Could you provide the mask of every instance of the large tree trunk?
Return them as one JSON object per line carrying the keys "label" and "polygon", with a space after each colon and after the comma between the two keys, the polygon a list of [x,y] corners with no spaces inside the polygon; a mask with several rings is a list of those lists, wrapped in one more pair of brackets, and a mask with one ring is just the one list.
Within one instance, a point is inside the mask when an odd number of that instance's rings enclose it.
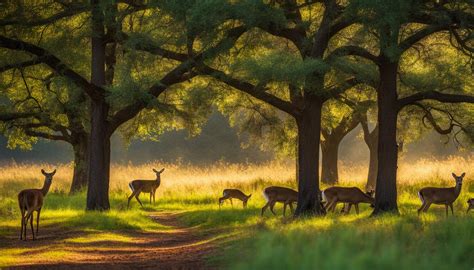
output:
{"label": "large tree trunk", "polygon": [[298,135],[298,160],[299,164],[298,181],[298,201],[295,216],[300,216],[319,215],[324,214],[324,209],[321,208],[320,201],[318,194],[320,192],[319,187],[319,150],[321,123],[321,112],[323,101],[315,97],[307,97],[305,107],[301,115],[297,117]]}
{"label": "large tree trunk", "polygon": [[322,183],[330,185],[334,185],[339,181],[338,176],[338,151],[341,140],[331,138],[331,134],[325,141],[321,143],[322,162],[321,179]]}
{"label": "large tree trunk", "polygon": [[89,179],[87,199],[87,210],[107,210],[110,208],[109,199],[109,181],[110,159],[110,137],[107,130],[107,122],[108,106],[105,102],[97,104],[97,103],[93,101],[92,120],[91,125],[90,154],[89,158],[90,162],[89,173]]}
{"label": "large tree trunk", "polygon": [[70,194],[78,192],[82,190],[87,186],[89,170],[89,156],[88,149],[89,139],[86,135],[79,138],[78,137],[73,146],[74,156],[74,167],[72,183],[70,189]]}
{"label": "large tree trunk", "polygon": [[[87,210],[106,210],[110,209],[109,198],[109,184],[110,150],[110,135],[108,131],[108,124],[107,120],[109,107],[103,95],[101,94],[92,98],[91,105],[91,124],[89,160],[89,178],[87,198]],[[92,50],[91,73],[91,82],[98,86],[104,86],[106,82],[105,67],[105,60],[106,56],[105,49],[106,44],[104,36],[104,14],[100,7],[98,0],[92,0],[93,9],[92,12]]]}
{"label": "large tree trunk", "polygon": [[378,164],[375,199],[375,207],[373,215],[375,215],[387,212],[398,213],[397,200],[397,187],[396,183],[397,177],[397,143],[396,139],[398,106],[397,93],[397,76],[398,62],[392,62],[386,57],[382,57],[380,68],[380,76],[381,80],[377,95],[378,107],[378,124],[379,128],[378,145]]}

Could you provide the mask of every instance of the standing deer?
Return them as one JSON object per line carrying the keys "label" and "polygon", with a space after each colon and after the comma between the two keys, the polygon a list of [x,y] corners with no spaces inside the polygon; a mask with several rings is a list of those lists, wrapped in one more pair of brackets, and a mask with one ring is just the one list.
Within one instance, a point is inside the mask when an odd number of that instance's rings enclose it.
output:
{"label": "standing deer", "polygon": [[473,209],[474,207],[474,198],[470,198],[470,200],[469,198],[467,202],[468,204],[468,208],[466,212],[467,213],[471,210],[469,209]]}
{"label": "standing deer", "polygon": [[[43,204],[44,198],[48,192],[50,187],[52,183],[52,179],[56,172],[56,170],[50,173],[46,173],[43,169],[41,171],[45,178],[43,187],[40,189],[26,189],[21,191],[18,195],[18,200],[19,206],[21,213],[21,230],[19,239],[27,240],[26,238],[27,224],[29,219],[30,223],[32,233],[33,239],[34,241],[38,232],[39,228],[39,224],[40,214]],[[36,236],[33,227],[33,213],[35,210],[37,212],[36,225]]]}
{"label": "standing deer", "polygon": [[226,199],[230,200],[232,207],[233,205],[232,199],[234,198],[242,201],[243,203],[243,207],[246,208],[248,200],[251,196],[253,194],[247,195],[249,196],[246,195],[241,191],[237,189],[224,189],[223,193],[223,197],[219,198],[219,207],[221,207],[221,206]]}
{"label": "standing deer", "polygon": [[355,205],[356,213],[359,214],[359,203],[369,203],[373,207],[376,200],[372,197],[373,191],[365,193],[357,187],[331,187],[326,189],[322,193],[323,200],[327,202],[325,206],[327,212],[331,211],[331,209],[333,213],[336,206],[339,202],[348,203],[348,209],[343,208],[343,212],[349,213],[352,205]]}
{"label": "standing deer", "polygon": [[450,207],[453,215],[454,215],[453,207],[453,203],[458,197],[461,191],[462,183],[465,173],[463,173],[459,176],[453,173],[452,174],[456,183],[455,187],[447,188],[426,187],[421,189],[418,193],[419,197],[422,202],[421,206],[418,210],[418,216],[422,211],[427,212],[431,204],[436,204],[440,205],[444,203],[446,211],[446,216],[448,216],[448,206]]}
{"label": "standing deer", "polygon": [[264,189],[263,194],[267,202],[263,207],[261,213],[261,217],[269,206],[271,211],[275,216],[276,214],[273,209],[276,202],[280,202],[284,204],[283,215],[285,217],[286,208],[288,204],[292,213],[293,211],[293,207],[292,203],[297,202],[298,192],[292,189],[288,188],[275,186],[271,186]]}
{"label": "standing deer", "polygon": [[139,198],[140,193],[142,192],[146,193],[150,193],[150,205],[152,202],[152,197],[153,199],[153,203],[155,203],[155,194],[157,189],[160,185],[161,181],[161,174],[164,170],[164,168],[159,171],[158,171],[154,169],[153,170],[156,174],[156,179],[154,180],[139,180],[141,179],[131,181],[129,184],[130,190],[131,188],[132,194],[128,197],[128,201],[127,208],[129,208],[129,203],[134,196],[143,208],[143,205]]}

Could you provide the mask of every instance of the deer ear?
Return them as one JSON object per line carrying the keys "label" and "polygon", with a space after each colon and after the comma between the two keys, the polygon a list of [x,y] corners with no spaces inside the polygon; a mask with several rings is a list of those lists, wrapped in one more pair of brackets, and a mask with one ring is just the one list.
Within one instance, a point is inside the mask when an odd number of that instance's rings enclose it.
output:
{"label": "deer ear", "polygon": [[55,175],[56,171],[56,168],[51,174],[51,175]]}
{"label": "deer ear", "polygon": [[41,173],[44,175],[46,175],[46,171],[45,173],[44,169],[41,169]]}
{"label": "deer ear", "polygon": [[157,170],[153,168],[152,170],[156,173],[158,173],[158,171]]}
{"label": "deer ear", "polygon": [[463,178],[464,177],[466,173],[464,171],[461,176]]}
{"label": "deer ear", "polygon": [[457,177],[455,173],[452,173],[452,175],[455,179]]}
{"label": "deer ear", "polygon": [[161,173],[166,169],[163,168],[158,172]]}
{"label": "deer ear", "polygon": [[248,197],[249,198],[253,195],[251,194],[249,194]]}

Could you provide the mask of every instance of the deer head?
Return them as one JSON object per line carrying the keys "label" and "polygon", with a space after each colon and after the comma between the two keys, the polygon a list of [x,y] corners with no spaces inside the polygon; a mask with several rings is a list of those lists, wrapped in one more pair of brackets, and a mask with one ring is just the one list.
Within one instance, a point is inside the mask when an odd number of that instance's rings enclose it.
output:
{"label": "deer head", "polygon": [[247,205],[247,203],[249,199],[252,195],[253,194],[250,194],[244,198],[243,202],[243,206],[246,207]]}
{"label": "deer head", "polygon": [[455,180],[457,186],[461,186],[462,184],[463,179],[465,175],[464,171],[460,176],[458,176],[454,173],[452,173],[452,175]]}
{"label": "deer head", "polygon": [[50,187],[52,182],[53,176],[54,176],[56,172],[56,168],[53,172],[49,173],[48,173],[42,169],[41,171],[44,176],[45,176],[45,180],[43,188],[41,190],[43,194],[43,196],[45,196],[49,190]]}
{"label": "deer head", "polygon": [[161,173],[165,170],[164,168],[162,169],[159,171],[158,171],[155,169],[152,170],[156,173],[156,175],[157,179],[161,179],[160,178]]}

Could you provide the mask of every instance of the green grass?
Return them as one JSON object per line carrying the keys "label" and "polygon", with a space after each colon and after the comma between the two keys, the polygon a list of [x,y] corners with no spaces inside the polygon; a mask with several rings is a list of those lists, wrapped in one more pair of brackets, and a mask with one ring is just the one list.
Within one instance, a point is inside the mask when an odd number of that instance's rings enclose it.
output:
{"label": "green grass", "polygon": [[[130,211],[126,209],[126,191],[119,191],[111,194],[111,210],[103,213],[85,211],[85,192],[70,196],[60,192],[53,192],[47,195],[40,227],[46,227],[84,231],[84,235],[69,238],[43,254],[52,258],[66,256],[61,251],[61,245],[71,243],[90,243],[94,241],[108,241],[125,242],[132,241],[128,232],[141,231],[165,231],[171,228],[156,223],[148,217],[151,211],[164,211],[178,212],[181,222],[205,234],[213,233],[219,247],[217,256],[213,256],[208,260],[225,268],[244,269],[474,269],[474,212],[465,215],[467,197],[473,197],[474,186],[468,182],[464,186],[461,195],[455,203],[455,217],[444,218],[444,207],[433,205],[428,214],[418,217],[415,210],[421,205],[416,194],[420,187],[425,186],[428,182],[399,186],[399,200],[400,216],[385,216],[370,218],[371,208],[361,204],[361,213],[357,216],[354,211],[349,216],[330,213],[325,217],[296,220],[281,217],[281,204],[276,208],[280,216],[275,217],[268,211],[263,218],[259,215],[264,202],[260,193],[264,185],[260,179],[253,183],[249,183],[247,192],[253,192],[248,208],[243,209],[241,203],[234,202],[233,208],[228,202],[220,210],[217,203],[220,191],[211,194],[197,191],[185,194],[167,192],[165,197],[158,193],[156,206],[149,206],[147,195],[141,197],[146,206],[142,208],[133,200]],[[18,234],[19,226],[19,213],[15,196],[11,194],[0,194],[0,238]],[[0,266],[13,265],[28,249],[28,247],[3,249],[0,256]],[[438,186],[434,180],[431,185]]]}

